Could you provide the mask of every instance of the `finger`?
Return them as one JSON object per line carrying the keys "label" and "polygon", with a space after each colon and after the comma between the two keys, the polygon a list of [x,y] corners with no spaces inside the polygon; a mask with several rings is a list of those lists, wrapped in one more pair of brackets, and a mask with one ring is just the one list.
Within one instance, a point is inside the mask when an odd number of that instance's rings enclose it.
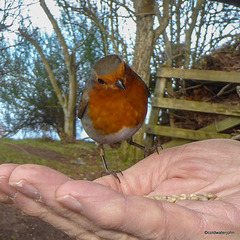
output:
{"label": "finger", "polygon": [[58,186],[67,181],[71,181],[71,179],[63,174],[47,167],[38,165],[30,164],[24,164],[26,165],[21,165],[14,169],[11,174],[9,178],[9,184],[17,190],[33,199],[45,202],[48,202],[50,206],[55,197],[55,191],[58,187]]}
{"label": "finger", "polygon": [[160,201],[153,200],[138,196],[127,195],[123,195],[104,186],[99,184],[85,181],[76,181],[72,182],[68,182],[59,187],[56,193],[59,202],[69,209],[85,216],[94,223],[105,229],[116,229],[116,230],[128,233],[139,238],[159,239],[163,239],[167,236],[176,234],[176,237],[184,238],[185,235],[194,237],[202,230],[203,224],[201,216],[190,210],[178,205]]}
{"label": "finger", "polygon": [[18,166],[20,165],[16,164],[1,164],[0,167],[0,176],[7,176],[5,177],[9,176],[12,171]]}
{"label": "finger", "polygon": [[[45,205],[49,209],[57,214],[69,219],[72,222],[79,224],[79,228],[80,227],[88,229],[93,229],[96,231],[100,230],[95,227],[84,217],[70,211],[66,209],[56,200],[55,193],[59,186],[64,183],[73,180],[63,174],[51,169],[43,166],[27,164],[19,167],[13,171],[9,179],[10,184],[14,189],[28,197],[37,201]],[[34,211],[29,211],[26,207],[26,213],[32,215]],[[52,218],[47,218],[47,220],[52,221]]]}
{"label": "finger", "polygon": [[[77,239],[100,239],[91,233],[80,227],[76,224],[67,218],[61,216],[40,202],[35,201],[32,199],[24,195],[25,193],[31,197],[38,198],[38,193],[36,196],[36,188],[31,186],[28,185],[32,179],[36,182],[40,182],[41,177],[47,180],[50,179],[57,179],[66,178],[61,175],[60,177],[57,172],[53,171],[52,170],[41,166],[31,165],[26,165],[20,166],[13,164],[5,164],[0,166],[0,191],[8,194],[0,193],[0,201],[6,203],[14,203],[16,207],[20,209],[29,215],[41,218],[43,220],[49,223],[68,234],[69,236],[73,236]],[[46,189],[46,186],[51,186],[50,193],[53,188],[53,184],[48,185],[45,181],[44,184]],[[17,188],[12,187],[8,184],[10,179],[10,183]],[[24,194],[18,193],[18,189],[24,192]],[[50,200],[49,196],[44,196],[44,198]],[[8,196],[11,196],[11,200],[10,200]],[[57,186],[57,180],[55,183]],[[48,176],[46,179],[46,175]]]}
{"label": "finger", "polygon": [[10,199],[8,195],[5,194],[0,192],[0,203],[11,204],[13,204],[12,200]]}
{"label": "finger", "polygon": [[1,165],[0,166],[0,190],[2,197],[0,198],[2,198],[1,202],[4,202],[3,198],[4,199],[6,200],[6,196],[10,197],[14,197],[14,196],[17,192],[16,190],[9,185],[9,178],[11,174],[19,165],[15,164],[3,164]]}
{"label": "finger", "polygon": [[90,232],[83,228],[82,228],[78,225],[67,218],[60,215],[42,203],[34,200],[21,193],[17,193],[13,200],[15,205],[24,212],[29,215],[37,217],[48,223],[61,230],[70,236],[74,237],[75,239],[92,240],[99,240],[99,238]]}

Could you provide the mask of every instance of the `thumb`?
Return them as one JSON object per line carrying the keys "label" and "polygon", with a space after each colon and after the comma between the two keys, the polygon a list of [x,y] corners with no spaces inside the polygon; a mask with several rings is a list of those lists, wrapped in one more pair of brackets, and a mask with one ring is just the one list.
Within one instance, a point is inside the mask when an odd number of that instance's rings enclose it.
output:
{"label": "thumb", "polygon": [[[184,238],[186,233],[189,238],[189,231],[193,232],[195,237],[201,226],[199,216],[194,212],[176,204],[149,199],[141,196],[131,195],[123,195],[107,187],[97,183],[85,181],[70,181],[60,186],[56,192],[56,196],[59,202],[65,207],[86,217],[93,223],[104,229],[111,229],[120,231],[145,239],[162,239],[173,235],[178,237],[178,239]],[[179,238],[182,233],[184,235]]]}

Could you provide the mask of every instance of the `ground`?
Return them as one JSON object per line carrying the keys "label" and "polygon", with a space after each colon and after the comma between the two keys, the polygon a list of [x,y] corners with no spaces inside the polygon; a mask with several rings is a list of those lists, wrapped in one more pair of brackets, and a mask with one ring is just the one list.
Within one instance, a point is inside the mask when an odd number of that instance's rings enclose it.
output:
{"label": "ground", "polygon": [[[53,168],[66,174],[74,179],[83,179],[92,180],[100,176],[100,174],[103,170],[101,160],[99,159],[96,147],[93,143],[80,142],[72,143],[63,143],[47,140],[21,140],[17,141],[9,140],[0,141],[0,164],[5,163],[16,163],[20,164],[29,163],[45,165],[49,167]],[[3,240],[57,240],[67,240],[74,239],[69,237],[64,233],[56,229],[50,225],[37,218],[28,216],[22,212],[4,204],[0,204],[0,239]],[[109,150],[107,152],[107,158],[109,161],[109,169],[123,169],[127,168],[128,164],[121,161],[117,150]]]}
{"label": "ground", "polygon": [[28,216],[21,212],[15,209],[0,203],[0,239],[3,240],[46,240],[44,239],[53,240],[67,240],[74,239],[69,237],[64,233],[56,229],[50,225],[37,218]]}

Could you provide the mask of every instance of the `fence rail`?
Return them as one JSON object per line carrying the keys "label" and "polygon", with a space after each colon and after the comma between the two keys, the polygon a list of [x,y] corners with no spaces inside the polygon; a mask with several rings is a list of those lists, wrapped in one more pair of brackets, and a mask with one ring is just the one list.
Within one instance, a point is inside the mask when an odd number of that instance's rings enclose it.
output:
{"label": "fence rail", "polygon": [[178,78],[194,80],[209,81],[218,82],[239,83],[240,83],[240,73],[238,72],[226,72],[222,71],[206,70],[202,70],[190,69],[192,70],[186,69],[177,69],[169,68],[165,67],[167,68],[161,68],[157,73],[157,77],[172,78]]}
{"label": "fence rail", "polygon": [[[199,81],[224,82],[229,83],[238,83],[240,86],[240,72],[229,72],[206,70],[191,70],[181,69],[163,68],[157,72],[157,79],[155,91],[152,100],[152,110],[150,114],[149,123],[145,126],[146,138],[146,145],[150,147],[153,143],[153,136],[155,135],[171,137],[173,140],[165,144],[164,147],[166,148],[197,140],[202,140],[212,138],[232,138],[232,134],[220,133],[223,131],[227,130],[240,124],[240,97],[239,100],[239,104],[235,105],[231,104],[214,103],[172,98],[168,97],[164,97],[165,90],[167,85],[168,79],[176,78],[181,79]],[[161,126],[157,125],[159,117],[159,113],[161,109],[178,110],[218,114],[227,116],[227,118],[223,119],[197,130],[178,128],[171,126]]]}

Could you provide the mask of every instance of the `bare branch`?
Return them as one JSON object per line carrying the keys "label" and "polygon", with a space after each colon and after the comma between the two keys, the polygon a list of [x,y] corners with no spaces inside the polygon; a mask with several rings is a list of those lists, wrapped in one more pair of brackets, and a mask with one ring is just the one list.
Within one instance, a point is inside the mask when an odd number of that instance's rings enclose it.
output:
{"label": "bare branch", "polygon": [[[163,17],[161,19],[160,26],[155,30],[154,35],[154,44],[156,41],[162,33],[163,33],[167,26],[169,22],[169,9],[170,1],[172,0],[164,0],[163,3]],[[156,10],[157,3],[155,4],[155,8]],[[158,8],[158,12],[159,14],[159,10]]]}
{"label": "bare branch", "polygon": [[21,29],[19,29],[19,32],[21,35],[23,37],[28,41],[35,47],[39,54],[41,58],[48,73],[49,77],[50,80],[53,87],[55,91],[59,101],[62,107],[64,108],[66,103],[65,102],[62,96],[62,94],[59,88],[53,72],[48,61],[43,52],[41,47],[40,46],[37,42],[37,41],[32,38],[27,32]]}
{"label": "bare branch", "polygon": [[58,38],[60,44],[62,48],[65,61],[69,70],[71,69],[71,56],[68,51],[69,49],[66,42],[56,21],[46,5],[44,0],[40,0],[40,4],[50,21]]}
{"label": "bare branch", "polygon": [[106,28],[102,22],[99,18],[96,13],[92,7],[92,6],[89,0],[88,1],[88,8],[84,8],[87,13],[88,11],[89,16],[99,27],[107,37],[108,38],[110,39],[112,43],[116,54],[119,54],[118,51],[115,41],[114,35],[113,37],[112,34],[109,34]]}
{"label": "bare branch", "polygon": [[[165,51],[167,58],[167,62],[168,66],[171,66],[172,54],[171,44],[166,32],[164,28],[162,35],[163,33],[163,37],[165,46]],[[161,26],[162,19],[160,11],[156,3],[155,6],[155,10],[158,21]],[[156,40],[157,42],[157,39]]]}
{"label": "bare branch", "polygon": [[190,63],[190,57],[191,39],[193,30],[196,24],[197,18],[201,9],[202,5],[203,4],[205,0],[197,0],[196,6],[194,10],[193,8],[193,11],[191,19],[191,23],[189,27],[190,28],[186,30],[185,41],[185,48],[186,52],[185,53],[185,57],[184,62],[185,68],[189,68],[188,67]]}

